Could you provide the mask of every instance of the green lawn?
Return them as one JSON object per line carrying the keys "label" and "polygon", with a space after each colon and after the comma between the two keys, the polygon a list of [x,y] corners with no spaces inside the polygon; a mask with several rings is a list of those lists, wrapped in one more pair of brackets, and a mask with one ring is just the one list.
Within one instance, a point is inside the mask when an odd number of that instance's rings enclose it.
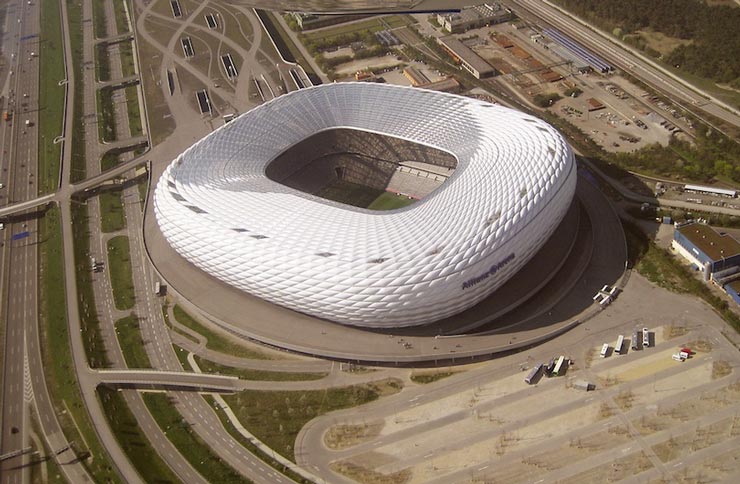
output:
{"label": "green lawn", "polygon": [[86,174],[85,138],[83,122],[84,117],[79,114],[84,112],[83,100],[84,96],[83,73],[81,62],[82,56],[82,19],[81,2],[73,2],[67,1],[69,26],[68,30],[72,47],[71,55],[73,64],[70,68],[74,70],[74,74],[77,81],[74,86],[74,115],[72,120],[66,120],[72,123],[72,156],[70,181],[74,183],[85,179]]}
{"label": "green lawn", "polygon": [[[116,27],[119,34],[125,33],[129,31],[128,24],[122,0],[113,0],[113,4],[115,15]],[[129,9],[129,13],[131,13],[131,3],[126,0],[128,4]]]}
{"label": "green lawn", "polygon": [[145,393],[143,398],[152,415],[162,430],[166,432],[169,439],[187,461],[203,476],[211,482],[226,483],[246,483],[251,482],[242,476],[213,452],[209,446],[194,432],[178,412],[170,398],[167,394],[157,393]]}
{"label": "green lawn", "polygon": [[147,194],[148,186],[148,179],[144,177],[137,185],[138,192],[139,194],[142,212],[144,211]]}
{"label": "green lawn", "polygon": [[106,171],[114,167],[119,164],[120,160],[118,154],[108,152],[102,157],[101,164],[101,171]]}
{"label": "green lawn", "polygon": [[107,191],[101,193],[99,198],[101,217],[101,229],[103,233],[109,233],[121,230],[126,227],[126,222],[124,209],[122,201],[122,191]]}
{"label": "green lawn", "polygon": [[453,375],[453,372],[440,372],[436,373],[432,373],[412,374],[410,378],[413,382],[421,384],[427,384],[435,382]]}
{"label": "green lawn", "polygon": [[370,204],[367,208],[373,210],[377,210],[381,211],[386,210],[392,210],[410,205],[416,202],[416,199],[410,198],[406,196],[399,195],[389,192],[384,192]]}
{"label": "green lawn", "polygon": [[298,381],[317,380],[326,377],[329,373],[305,373],[255,370],[226,366],[207,360],[196,355],[194,357],[196,362],[202,371],[206,373],[214,373],[218,374],[236,376],[242,379],[249,380],[274,381]]}
{"label": "green lawn", "polygon": [[113,97],[112,96],[113,91],[110,89],[99,89],[96,94],[97,100],[98,122],[98,134],[101,142],[106,142],[115,141],[117,137],[117,132],[115,122]]}
{"label": "green lawn", "polygon": [[58,0],[42,0],[41,16],[40,43],[45,47],[39,51],[40,73],[39,98],[39,116],[38,189],[40,194],[48,193],[55,190],[59,181],[60,157],[61,144],[53,145],[53,139],[62,134],[62,125],[64,113],[64,97],[65,87],[58,84],[65,76],[61,36],[61,20]]}
{"label": "green lawn", "polygon": [[341,180],[337,180],[317,193],[318,197],[362,208],[366,208],[376,200],[385,191]]}
{"label": "green lawn", "polygon": [[172,346],[174,351],[181,365],[185,371],[191,371],[192,373],[192,368],[189,363],[187,357],[189,353],[183,348],[177,345],[173,344]]}
{"label": "green lawn", "polygon": [[102,82],[110,80],[110,60],[108,48],[108,44],[98,44],[95,49],[96,57],[96,74],[97,80]]}
{"label": "green lawn", "polygon": [[105,386],[101,386],[97,388],[98,396],[109,424],[120,445],[144,482],[153,483],[177,483],[181,482],[153,448],[140,428],[136,419],[126,401],[121,393]]}
{"label": "green lawn", "polygon": [[130,258],[129,240],[127,236],[117,236],[110,239],[107,244],[108,264],[115,306],[120,310],[128,310],[133,308],[135,301],[135,297]]}
{"label": "green lawn", "polygon": [[402,389],[402,382],[395,379],[387,379],[378,382],[324,390],[298,392],[294,391],[245,391],[232,395],[223,396],[225,400],[236,414],[242,425],[268,446],[290,460],[294,460],[294,443],[298,433],[306,423],[316,417],[332,411],[361,405],[375,400],[381,396],[397,393]]}
{"label": "green lawn", "polygon": [[106,19],[105,12],[105,2],[99,1],[92,2],[93,9],[94,33],[95,37],[99,39],[107,37]]}
{"label": "green lawn", "polygon": [[121,482],[110,461],[109,457],[100,444],[82,400],[75,372],[69,342],[69,334],[67,322],[64,277],[64,266],[59,209],[54,208],[46,212],[39,222],[39,229],[40,293],[39,302],[40,320],[43,326],[41,346],[47,386],[63,432],[69,441],[74,442],[74,449],[79,457],[90,453],[93,459],[83,459],[84,464],[88,469],[96,482]]}
{"label": "green lawn", "polygon": [[138,98],[138,89],[136,85],[125,87],[126,102],[129,126],[130,133],[132,137],[141,136],[143,133],[140,114]]}
{"label": "green lawn", "polygon": [[126,362],[126,365],[130,368],[153,368],[145,349],[145,343],[142,337],[138,317],[133,313],[130,315],[120,319],[115,323],[116,334]]}
{"label": "green lawn", "polygon": [[133,43],[127,41],[119,44],[119,49],[122,73],[122,76],[125,77],[133,76],[135,73],[134,65],[133,48]]}
{"label": "green lawn", "polygon": [[248,348],[232,341],[226,337],[214,332],[207,328],[197,321],[178,305],[173,308],[175,319],[181,324],[191,329],[205,337],[208,340],[207,347],[215,351],[235,356],[254,359],[272,359],[272,355]]}

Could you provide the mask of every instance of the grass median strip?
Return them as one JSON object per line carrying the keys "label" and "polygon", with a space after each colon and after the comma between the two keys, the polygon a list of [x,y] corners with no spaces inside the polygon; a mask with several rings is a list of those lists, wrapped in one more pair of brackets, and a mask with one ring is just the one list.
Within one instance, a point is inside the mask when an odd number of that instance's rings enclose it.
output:
{"label": "grass median strip", "polygon": [[39,304],[40,316],[43,323],[42,340],[42,355],[45,371],[47,387],[63,432],[67,439],[74,443],[73,447],[96,482],[121,482],[111,464],[109,457],[100,444],[95,431],[90,422],[86,408],[83,403],[75,372],[69,341],[69,334],[67,322],[64,277],[64,266],[59,208],[52,208],[40,219],[39,226],[40,293]]}
{"label": "grass median strip", "polygon": [[243,368],[237,368],[223,365],[210,361],[199,356],[195,355],[195,361],[204,373],[213,373],[234,376],[247,380],[272,381],[305,381],[322,379],[328,375],[328,373],[313,373],[291,372],[269,371],[255,370]]}
{"label": "grass median strip", "polygon": [[100,194],[99,198],[101,218],[101,231],[104,233],[109,233],[121,230],[126,226],[125,214],[122,201],[122,195],[121,191],[108,191]]}
{"label": "grass median strip", "polygon": [[400,391],[403,386],[401,380],[391,378],[375,382],[345,387],[311,391],[245,391],[223,397],[232,409],[244,427],[268,446],[288,459],[295,461],[294,452],[295,439],[303,426],[312,419],[331,411],[358,406],[375,400],[382,396],[394,394]]}
{"label": "grass median strip", "polygon": [[97,90],[96,96],[97,100],[98,122],[98,135],[101,142],[109,142],[116,140],[117,132],[115,122],[115,117],[113,95],[113,90],[109,88]]}
{"label": "grass median strip", "polygon": [[60,10],[58,0],[42,0],[40,42],[45,47],[39,51],[40,70],[39,81],[39,115],[38,120],[39,130],[38,175],[38,190],[40,194],[48,193],[56,189],[59,181],[60,155],[61,145],[54,145],[54,139],[62,133],[65,87],[58,84],[65,77],[64,62],[62,47]]}
{"label": "grass median strip", "polygon": [[145,349],[145,345],[140,328],[139,319],[133,312],[128,316],[120,319],[115,322],[115,328],[119,343],[127,365],[130,368],[153,368]]}
{"label": "grass median strip", "polygon": [[128,310],[134,307],[135,297],[130,256],[129,240],[127,236],[117,236],[110,239],[107,243],[108,264],[109,268],[114,301],[116,308],[120,310]]}
{"label": "grass median strip", "polygon": [[141,136],[143,133],[139,107],[138,90],[137,86],[129,86],[125,88],[126,103],[130,135],[133,137]]}
{"label": "grass median strip", "polygon": [[206,346],[210,349],[223,353],[235,356],[254,359],[272,359],[271,355],[255,350],[250,349],[235,342],[230,341],[227,337],[221,335],[207,328],[196,320],[178,305],[174,305],[173,311],[177,322],[195,331],[205,337],[208,341]]}
{"label": "grass median strip", "polygon": [[252,482],[242,476],[213,452],[211,448],[196,434],[176,409],[172,400],[168,395],[159,393],[147,393],[142,396],[153,417],[172,443],[186,460],[203,476],[212,482],[234,482],[245,483]]}
{"label": "grass median strip", "polygon": [[135,417],[122,394],[118,391],[102,386],[97,389],[98,396],[109,424],[120,445],[143,480],[150,483],[176,483],[180,481],[159,455],[152,447],[150,443],[140,428]]}

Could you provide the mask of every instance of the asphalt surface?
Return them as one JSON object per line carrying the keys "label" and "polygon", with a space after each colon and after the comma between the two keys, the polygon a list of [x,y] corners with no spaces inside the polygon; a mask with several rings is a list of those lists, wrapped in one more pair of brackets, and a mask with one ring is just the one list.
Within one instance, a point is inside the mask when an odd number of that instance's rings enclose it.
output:
{"label": "asphalt surface", "polygon": [[[585,458],[559,464],[547,469],[544,482],[570,482],[586,470],[610,465],[615,459],[643,451],[653,466],[631,482],[644,482],[674,474],[732,449],[740,438],[736,436],[713,446],[700,454],[692,453],[689,458],[678,458],[663,462],[654,455],[653,446],[682,435],[694,436],[697,429],[738,414],[737,404],[695,418],[682,419],[663,432],[642,434],[631,424],[644,416],[655,415],[656,407],[666,408],[699,395],[709,395],[737,378],[709,379],[681,395],[673,392],[657,399],[655,405],[636,405],[626,410],[615,401],[616,397],[656,382],[656,375],[650,374],[609,387],[598,385],[596,392],[585,392],[568,402],[551,401],[512,419],[486,425],[487,429],[470,436],[463,432],[427,446],[427,440],[434,440],[432,432],[446,426],[448,430],[471,419],[471,408],[461,404],[456,410],[437,417],[433,412],[435,402],[457,394],[486,387],[495,390],[495,381],[521,373],[521,365],[546,360],[553,354],[565,354],[577,358],[585,348],[594,347],[606,338],[613,341],[613,336],[630,324],[630,319],[611,314],[602,316],[589,325],[592,331],[569,335],[513,357],[501,359],[448,378],[443,382],[405,388],[401,393],[364,406],[361,411],[351,408],[312,420],[300,432],[296,441],[296,454],[300,465],[332,483],[355,482],[331,471],[330,463],[353,457],[360,461],[371,452],[383,453],[393,449],[398,453],[385,468],[388,472],[441,459],[464,448],[487,442],[495,443],[504,434],[517,432],[526,427],[588,405],[595,400],[613,409],[615,417],[610,420],[599,419],[568,428],[554,437],[546,432],[524,448],[498,455],[482,456],[479,462],[464,468],[440,469],[437,478],[424,481],[430,483],[468,482],[473,476],[482,482],[500,476],[497,472],[506,470],[506,464],[517,464],[523,459],[569,446],[574,440],[595,435],[608,426],[623,426],[630,436],[606,452],[587,453]],[[715,360],[727,361],[737,369],[737,352],[714,327],[725,324],[697,301],[683,301],[678,294],[660,298],[654,309],[645,311],[643,293],[650,286],[642,281],[633,281],[628,290],[630,303],[643,298],[641,313],[652,322],[674,321],[696,329],[681,339],[710,341],[714,348],[711,355],[695,358],[661,371],[657,377],[663,384],[662,388],[680,386],[683,372]],[[393,417],[410,418],[405,411],[431,404],[429,414],[419,411],[419,423],[374,437],[340,450],[327,449],[324,439],[325,433],[335,425],[379,422]],[[481,402],[471,402],[470,407],[474,408],[473,418],[519,402],[531,405],[533,395],[553,388],[553,381],[541,381],[539,386],[524,386],[514,392],[502,392],[495,398]],[[668,340],[646,350],[597,362],[599,367],[584,368],[583,361],[578,361],[579,378],[598,383],[598,375],[621,370],[619,366],[676,346],[680,340]],[[521,482],[535,482],[525,476],[519,476]],[[409,442],[418,442],[418,447],[410,450]],[[704,320],[700,314],[709,312],[710,316]],[[672,319],[683,313],[685,320]],[[626,307],[626,312],[637,312]],[[703,323],[687,323],[695,320]]]}
{"label": "asphalt surface", "polygon": [[[27,342],[38,324],[37,303],[37,226],[35,220],[30,219],[24,222],[7,224],[3,233],[3,299],[2,310],[5,323],[5,360],[3,368],[2,433],[0,437],[0,455],[20,450],[30,445],[30,410],[33,397],[33,388],[30,374]],[[6,17],[6,37],[3,41],[3,52],[10,57],[10,73],[4,92],[6,112],[12,113],[12,118],[3,122],[3,161],[8,201],[21,201],[34,198],[36,194],[35,182],[37,153],[38,91],[38,45],[39,13],[37,7],[19,1]],[[29,456],[24,455],[2,461],[0,483],[19,483],[27,481]]]}

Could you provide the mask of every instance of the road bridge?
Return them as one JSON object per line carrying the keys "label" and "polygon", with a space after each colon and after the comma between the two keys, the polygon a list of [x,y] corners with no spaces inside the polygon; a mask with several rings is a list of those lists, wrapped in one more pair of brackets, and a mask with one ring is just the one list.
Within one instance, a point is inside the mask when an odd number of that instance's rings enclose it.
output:
{"label": "road bridge", "polygon": [[117,89],[124,88],[129,86],[138,84],[140,81],[139,75],[133,75],[123,78],[107,81],[97,83],[97,88],[102,90],[103,89]]}
{"label": "road bridge", "polygon": [[134,41],[134,34],[131,32],[127,32],[125,33],[100,39],[96,39],[95,42],[96,45],[103,45],[101,44],[110,45],[127,41]]}
{"label": "road bridge", "polygon": [[20,202],[19,202],[0,207],[0,218],[21,212],[41,206],[54,201],[57,195],[55,192],[44,196]]}
{"label": "road bridge", "polygon": [[99,380],[99,384],[104,384],[118,387],[129,388],[161,389],[174,390],[192,390],[202,392],[228,392],[232,393],[240,390],[239,385],[239,377],[201,373],[194,373],[181,371],[137,370],[127,369],[129,370],[100,370],[94,371]]}

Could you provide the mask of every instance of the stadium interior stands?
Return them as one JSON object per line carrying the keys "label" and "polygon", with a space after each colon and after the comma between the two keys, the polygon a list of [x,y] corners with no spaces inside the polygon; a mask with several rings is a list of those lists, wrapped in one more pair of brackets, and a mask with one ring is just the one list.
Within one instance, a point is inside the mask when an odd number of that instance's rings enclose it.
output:
{"label": "stadium interior stands", "polygon": [[355,184],[382,191],[388,190],[407,194],[417,198],[423,198],[439,186],[454,172],[458,162],[454,156],[431,147],[392,137],[351,129],[335,129],[318,133],[298,143],[282,154],[266,167],[266,176],[274,181],[304,192],[320,196],[323,191],[339,181]]}

